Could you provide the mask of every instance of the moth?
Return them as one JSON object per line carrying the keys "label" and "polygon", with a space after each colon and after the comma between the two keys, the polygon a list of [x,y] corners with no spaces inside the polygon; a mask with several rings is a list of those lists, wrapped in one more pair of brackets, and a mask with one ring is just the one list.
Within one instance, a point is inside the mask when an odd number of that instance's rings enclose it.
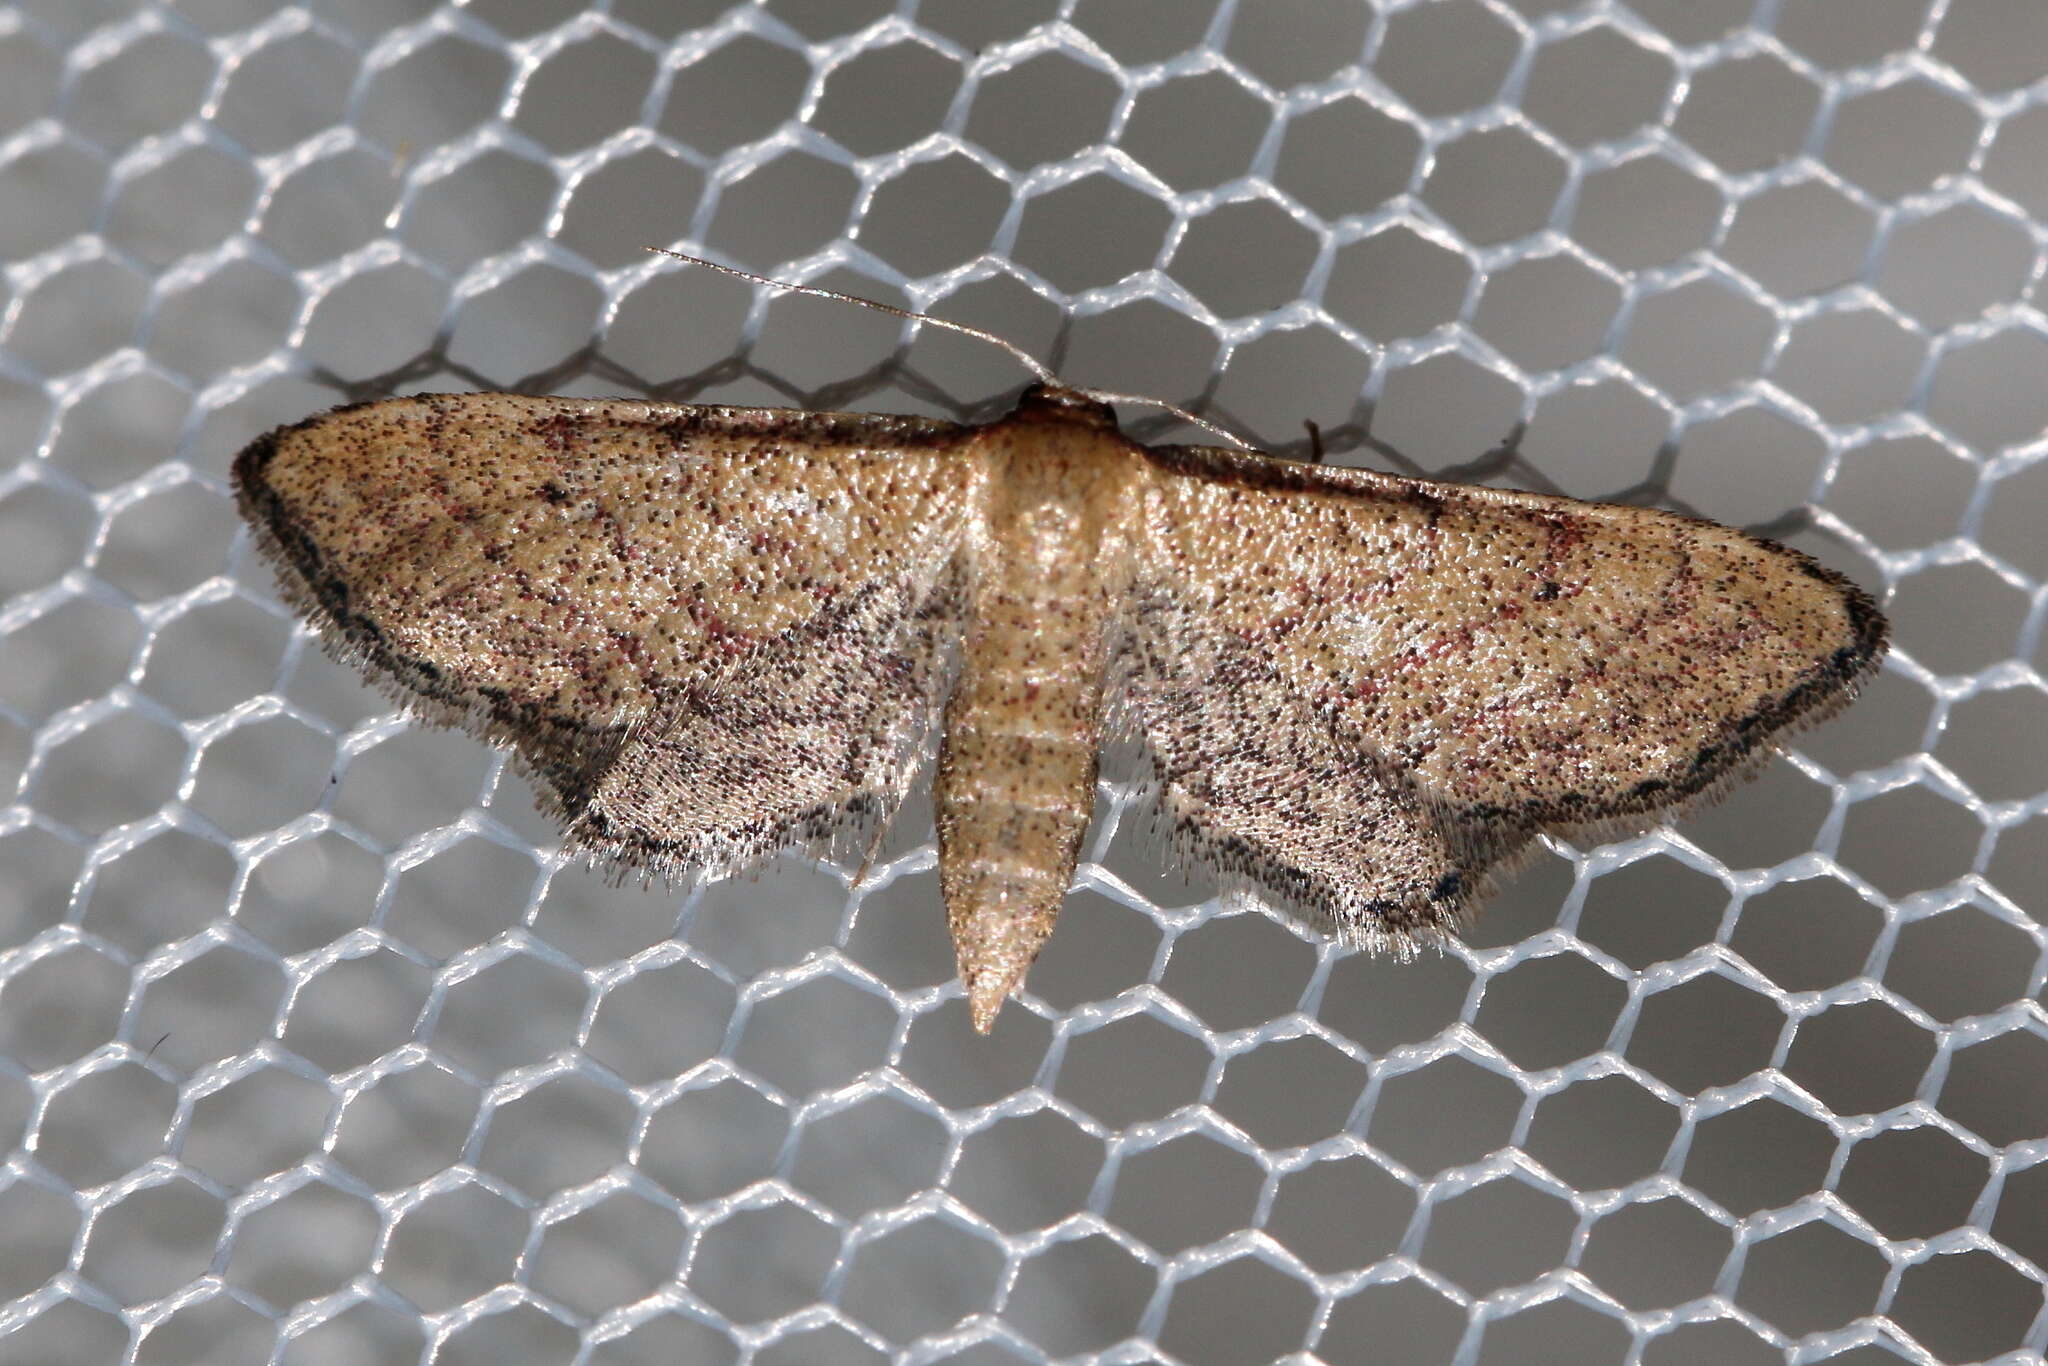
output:
{"label": "moth", "polygon": [[1121,433],[1105,395],[1068,386],[1040,371],[1008,415],[980,426],[916,417],[481,393],[421,395],[339,408],[258,438],[233,463],[238,502],[292,602],[339,652],[396,689],[418,714],[511,747],[576,853],[661,875],[725,875],[784,848],[887,822],[937,728],[935,803],[941,889],[973,1025],[986,1032],[1046,941],[1075,873],[1105,739],[1134,735],[1149,753],[1160,818],[1180,850],[1358,945],[1399,951],[1450,933],[1540,834],[1606,835],[1718,792],[1766,756],[1772,739],[1844,706],[1882,657],[1887,624],[1865,592],[1803,554],[1731,528],[1663,511],[1390,476],[1207,446],[1144,446]]}

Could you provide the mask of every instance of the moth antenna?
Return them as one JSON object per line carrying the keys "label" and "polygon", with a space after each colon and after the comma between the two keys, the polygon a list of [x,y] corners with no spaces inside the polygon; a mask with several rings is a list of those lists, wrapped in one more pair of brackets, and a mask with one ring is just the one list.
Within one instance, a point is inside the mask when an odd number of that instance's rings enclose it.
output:
{"label": "moth antenna", "polygon": [[858,305],[892,316],[922,324],[930,324],[989,343],[1008,353],[1045,384],[1064,387],[1055,373],[1023,349],[997,334],[952,320],[902,308],[864,297],[812,285],[780,280],[665,248],[647,247],[649,251],[775,289]]}
{"label": "moth antenna", "polygon": [[1100,402],[1109,404],[1125,403],[1155,407],[1224,440],[1237,449],[1257,453],[1257,448],[1221,426],[1167,401],[1149,396],[1075,387],[1073,391]]}
{"label": "moth antenna", "polygon": [[1154,407],[1217,436],[1240,450],[1256,451],[1252,445],[1226,429],[1168,401],[1146,396],[1068,386],[1048,367],[1020,347],[997,334],[956,321],[891,305],[864,297],[817,286],[776,279],[670,249],[649,246],[646,250],[774,289],[853,304],[916,323],[930,324],[992,344],[1015,358],[1044,384],[1069,390],[1104,403],[1126,403]]}

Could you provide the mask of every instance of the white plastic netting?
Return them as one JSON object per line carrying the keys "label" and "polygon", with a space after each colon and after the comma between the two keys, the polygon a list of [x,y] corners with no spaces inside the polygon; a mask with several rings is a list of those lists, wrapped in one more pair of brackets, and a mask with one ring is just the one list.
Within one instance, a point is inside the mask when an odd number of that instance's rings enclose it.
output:
{"label": "white plastic netting", "polygon": [[[2038,1361],[2048,1338],[2048,1019],[2042,1008],[2048,864],[2048,700],[2042,669],[2048,409],[2048,11],[2035,0],[813,0],[149,5],[52,0],[0,8],[0,432],[0,1360],[27,1362],[1182,1362],[1651,1363]],[[1772,531],[1887,594],[1899,648],[1865,699],[1715,810],[1635,841],[1539,859],[1448,955],[1404,966],[1347,953],[1280,917],[1223,907],[1153,850],[1115,782],[1058,935],[990,1041],[968,1031],[937,904],[927,806],[906,812],[870,883],[798,860],[690,892],[622,887],[570,865],[497,755],[461,735],[414,728],[295,627],[232,514],[226,463],[258,431],[348,398],[463,386],[987,415],[1022,378],[986,349],[646,257],[653,241],[928,309],[1002,331],[1082,383],[1176,399],[1290,451],[1315,419],[1339,460],[1675,506]]]}

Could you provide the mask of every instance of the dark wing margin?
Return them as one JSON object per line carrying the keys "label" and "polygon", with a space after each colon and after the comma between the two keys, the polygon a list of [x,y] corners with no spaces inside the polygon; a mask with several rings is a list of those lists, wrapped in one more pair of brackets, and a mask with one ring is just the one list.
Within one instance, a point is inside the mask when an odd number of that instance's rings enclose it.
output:
{"label": "dark wing margin", "polygon": [[1862,590],[1803,554],[1710,522],[1656,511],[1283,462],[1201,447],[1150,450],[1154,478],[1140,547],[1125,688],[1136,726],[1154,748],[1164,815],[1191,849],[1364,942],[1394,942],[1454,926],[1541,832],[1592,837],[1634,828],[1717,793],[1761,762],[1775,737],[1833,714],[1876,668],[1885,646],[1886,622]]}
{"label": "dark wing margin", "polygon": [[1222,638],[1169,596],[1146,591],[1136,600],[1116,688],[1129,728],[1143,737],[1151,755],[1158,811],[1176,851],[1254,888],[1352,944],[1404,953],[1450,928],[1467,905],[1486,896],[1497,866],[1518,856],[1531,833],[1500,823],[1462,821],[1439,809],[1378,752],[1316,714],[1256,652]]}
{"label": "dark wing margin", "polygon": [[396,399],[338,409],[258,438],[233,464],[238,502],[290,603],[317,627],[330,653],[359,665],[418,716],[512,747],[575,848],[665,872],[720,871],[894,804],[931,705],[951,624],[950,561],[976,474],[963,448],[973,429],[929,419],[479,394]]}

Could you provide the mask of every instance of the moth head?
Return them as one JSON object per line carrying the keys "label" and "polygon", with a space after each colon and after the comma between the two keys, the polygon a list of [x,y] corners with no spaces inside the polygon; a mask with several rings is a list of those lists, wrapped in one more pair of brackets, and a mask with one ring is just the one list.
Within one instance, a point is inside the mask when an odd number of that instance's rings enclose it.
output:
{"label": "moth head", "polygon": [[1108,430],[1117,430],[1115,412],[1108,403],[1089,392],[1051,383],[1037,383],[1026,388],[1019,397],[1014,413],[1016,418],[1072,424],[1079,423]]}

